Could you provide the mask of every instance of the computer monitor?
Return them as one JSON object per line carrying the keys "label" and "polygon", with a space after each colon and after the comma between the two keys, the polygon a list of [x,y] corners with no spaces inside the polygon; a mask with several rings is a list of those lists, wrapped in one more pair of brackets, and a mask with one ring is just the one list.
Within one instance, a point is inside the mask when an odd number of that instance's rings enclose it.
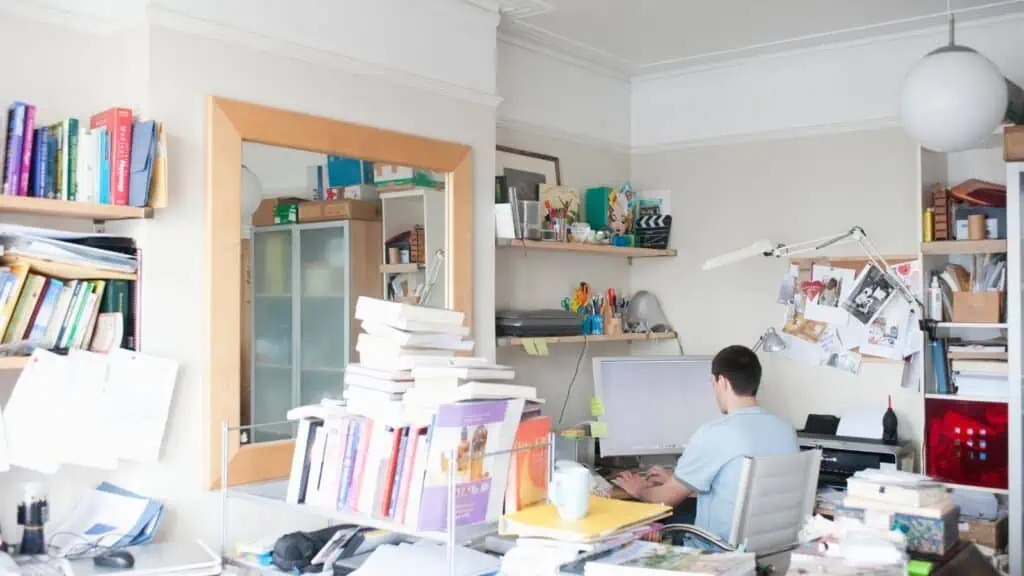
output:
{"label": "computer monitor", "polygon": [[630,357],[597,357],[593,359],[593,370],[595,393],[603,405],[603,412],[597,419],[607,425],[606,436],[600,439],[601,456],[625,456],[681,453],[692,435],[700,426],[721,416],[715,399],[711,381],[711,359],[706,357],[634,356]]}

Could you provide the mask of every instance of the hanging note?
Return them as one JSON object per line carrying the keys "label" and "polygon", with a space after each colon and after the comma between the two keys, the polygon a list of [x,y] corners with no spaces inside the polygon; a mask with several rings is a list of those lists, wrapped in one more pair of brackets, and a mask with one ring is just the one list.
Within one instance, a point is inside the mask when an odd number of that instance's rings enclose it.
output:
{"label": "hanging note", "polygon": [[536,339],[535,343],[537,355],[542,356],[549,356],[547,341],[543,339]]}
{"label": "hanging note", "polygon": [[590,434],[592,438],[603,438],[607,436],[608,432],[608,427],[607,423],[601,422],[591,422],[590,425]]}
{"label": "hanging note", "polygon": [[604,413],[604,408],[603,403],[601,399],[597,397],[591,397],[590,402],[590,408],[591,416],[595,418],[602,416]]}
{"label": "hanging note", "polygon": [[521,343],[524,349],[528,355],[532,356],[536,356],[538,353],[534,339],[530,338],[521,339]]}

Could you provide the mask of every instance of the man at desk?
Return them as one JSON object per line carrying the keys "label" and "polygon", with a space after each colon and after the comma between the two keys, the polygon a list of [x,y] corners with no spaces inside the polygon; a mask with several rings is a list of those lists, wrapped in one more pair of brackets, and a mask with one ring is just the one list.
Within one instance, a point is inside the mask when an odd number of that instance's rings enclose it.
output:
{"label": "man at desk", "polygon": [[722,349],[712,360],[712,384],[718,405],[724,416],[701,427],[692,435],[673,472],[657,466],[642,474],[627,472],[616,478],[615,483],[636,499],[654,503],[663,503],[677,509],[687,498],[697,497],[696,519],[673,517],[672,522],[691,523],[728,541],[739,485],[743,458],[795,453],[799,450],[796,432],[788,423],[758,406],[756,396],[760,384],[762,369],[756,354],[744,346],[735,345]]}

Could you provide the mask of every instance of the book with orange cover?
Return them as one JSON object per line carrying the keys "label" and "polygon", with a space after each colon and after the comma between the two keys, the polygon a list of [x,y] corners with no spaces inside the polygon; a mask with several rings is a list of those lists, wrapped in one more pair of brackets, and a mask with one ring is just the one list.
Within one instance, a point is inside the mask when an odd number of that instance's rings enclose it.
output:
{"label": "book with orange cover", "polygon": [[504,510],[506,514],[518,511],[530,505],[543,501],[547,498],[548,479],[547,475],[548,461],[548,437],[551,431],[551,421],[549,417],[539,417],[522,421],[518,427],[513,447],[515,451],[511,461],[506,490]]}
{"label": "book with orange cover", "polygon": [[579,520],[569,521],[561,519],[555,506],[549,503],[536,504],[514,513],[502,516],[499,523],[499,534],[512,536],[554,539],[569,542],[588,543],[602,540],[625,530],[651,523],[670,515],[672,510],[670,506],[590,496],[588,515]]}

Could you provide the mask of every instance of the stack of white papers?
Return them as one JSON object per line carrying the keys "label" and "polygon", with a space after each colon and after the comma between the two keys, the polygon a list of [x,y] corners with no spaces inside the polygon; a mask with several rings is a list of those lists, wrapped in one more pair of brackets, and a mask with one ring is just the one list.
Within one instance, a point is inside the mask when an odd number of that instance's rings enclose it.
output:
{"label": "stack of white papers", "polygon": [[[418,576],[449,576],[446,546],[433,542],[421,541],[414,544],[386,545],[380,546],[371,554],[360,568],[354,572],[352,576],[405,576],[410,573],[410,568],[415,567],[414,573]],[[500,565],[499,558],[464,547],[458,546],[455,552],[455,576],[481,576],[498,572]]]}

